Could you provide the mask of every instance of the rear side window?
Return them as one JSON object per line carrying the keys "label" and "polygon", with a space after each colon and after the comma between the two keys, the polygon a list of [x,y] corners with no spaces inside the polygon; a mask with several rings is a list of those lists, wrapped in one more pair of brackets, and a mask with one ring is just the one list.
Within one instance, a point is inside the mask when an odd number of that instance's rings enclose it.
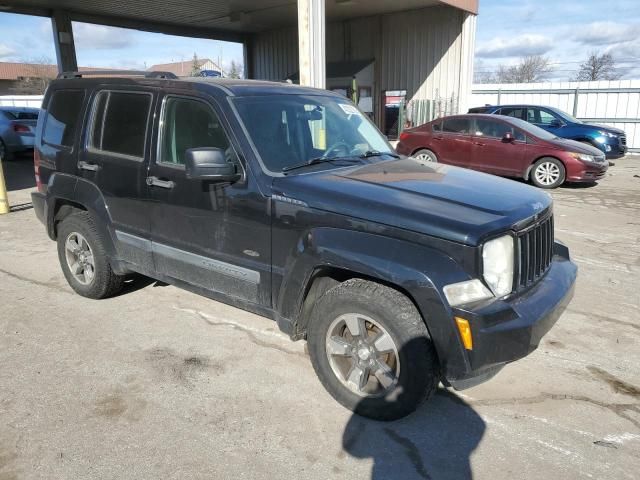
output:
{"label": "rear side window", "polygon": [[148,119],[153,96],[149,93],[104,91],[98,94],[94,102],[94,113],[90,144],[93,149],[133,157],[143,158],[144,150]]}
{"label": "rear side window", "polygon": [[470,123],[469,119],[463,118],[451,118],[449,119],[445,119],[443,123],[443,132],[450,133],[464,134],[468,134],[470,130]]}
{"label": "rear side window", "polygon": [[42,137],[45,142],[56,145],[72,147],[77,127],[80,121],[80,115],[85,94],[83,90],[56,90],[53,93],[48,105],[46,118]]}
{"label": "rear side window", "polygon": [[508,108],[503,108],[498,112],[497,113],[501,115],[510,116],[516,118],[523,119],[525,118],[524,113],[525,109],[521,108],[506,107]]}

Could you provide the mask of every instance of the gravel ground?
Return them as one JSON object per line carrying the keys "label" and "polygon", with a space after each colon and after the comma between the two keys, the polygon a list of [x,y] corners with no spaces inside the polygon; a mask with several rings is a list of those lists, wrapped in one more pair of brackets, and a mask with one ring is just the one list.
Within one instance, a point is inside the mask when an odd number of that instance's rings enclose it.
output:
{"label": "gravel ground", "polygon": [[593,187],[564,187],[554,191],[557,237],[567,243],[580,270],[575,299],[535,353],[509,366],[488,383],[460,393],[442,389],[431,402],[410,417],[394,423],[376,423],[352,415],[329,397],[316,379],[301,342],[292,343],[268,320],[154,281],[139,280],[129,285],[127,293],[109,300],[91,301],[73,294],[59,269],[55,248],[29,206],[32,164],[26,159],[5,164],[14,212],[0,220],[0,479],[187,479],[467,479],[559,478],[636,479],[640,470],[640,181],[640,157],[626,157],[610,169],[610,175]]}

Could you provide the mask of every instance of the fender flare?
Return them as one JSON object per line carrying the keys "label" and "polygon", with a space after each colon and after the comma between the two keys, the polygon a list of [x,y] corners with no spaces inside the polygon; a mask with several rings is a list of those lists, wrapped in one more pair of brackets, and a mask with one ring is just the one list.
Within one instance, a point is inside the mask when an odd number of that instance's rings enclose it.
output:
{"label": "fender flare", "polygon": [[442,369],[465,371],[468,367],[468,360],[461,343],[453,319],[453,313],[441,292],[444,285],[470,279],[469,275],[451,258],[443,252],[428,246],[366,232],[322,227],[306,231],[285,266],[284,281],[279,291],[276,307],[278,317],[290,319],[292,336],[300,338],[306,330],[308,319],[301,316],[305,294],[319,269],[337,269],[352,273],[354,277],[366,278],[386,284],[401,291],[413,301],[423,318],[439,357]]}
{"label": "fender flare", "polygon": [[86,209],[95,220],[95,226],[103,239],[107,254],[111,260],[118,261],[118,256],[112,227],[112,220],[101,192],[96,185],[89,181],[75,176],[61,173],[54,173],[49,181],[45,203],[45,213],[47,233],[52,240],[57,239],[55,214],[61,203],[69,202],[80,205]]}

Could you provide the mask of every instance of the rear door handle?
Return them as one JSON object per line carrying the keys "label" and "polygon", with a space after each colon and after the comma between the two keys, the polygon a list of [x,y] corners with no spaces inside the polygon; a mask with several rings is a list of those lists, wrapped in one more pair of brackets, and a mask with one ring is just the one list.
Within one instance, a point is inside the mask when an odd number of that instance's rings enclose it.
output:
{"label": "rear door handle", "polygon": [[96,171],[100,170],[101,167],[98,165],[93,163],[89,163],[84,161],[79,161],[77,165],[79,169],[90,171]]}
{"label": "rear door handle", "polygon": [[175,186],[175,182],[172,181],[159,179],[160,178],[153,176],[151,176],[146,178],[146,182],[148,186],[153,186],[166,189],[171,189]]}

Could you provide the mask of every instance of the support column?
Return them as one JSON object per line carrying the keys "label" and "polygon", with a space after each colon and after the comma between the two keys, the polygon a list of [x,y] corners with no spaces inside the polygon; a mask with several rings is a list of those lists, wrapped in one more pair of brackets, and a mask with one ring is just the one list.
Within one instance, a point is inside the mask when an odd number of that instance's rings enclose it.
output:
{"label": "support column", "polygon": [[298,0],[298,25],[299,59],[300,85],[310,86],[322,89],[326,88],[326,65],[325,42],[325,0]]}
{"label": "support column", "polygon": [[248,35],[244,37],[243,46],[244,75],[244,79],[254,79],[254,63],[255,59],[254,46],[255,41],[253,35]]}
{"label": "support column", "polygon": [[59,74],[66,71],[77,71],[78,69],[71,18],[68,13],[63,11],[54,11],[51,18],[58,69]]}

